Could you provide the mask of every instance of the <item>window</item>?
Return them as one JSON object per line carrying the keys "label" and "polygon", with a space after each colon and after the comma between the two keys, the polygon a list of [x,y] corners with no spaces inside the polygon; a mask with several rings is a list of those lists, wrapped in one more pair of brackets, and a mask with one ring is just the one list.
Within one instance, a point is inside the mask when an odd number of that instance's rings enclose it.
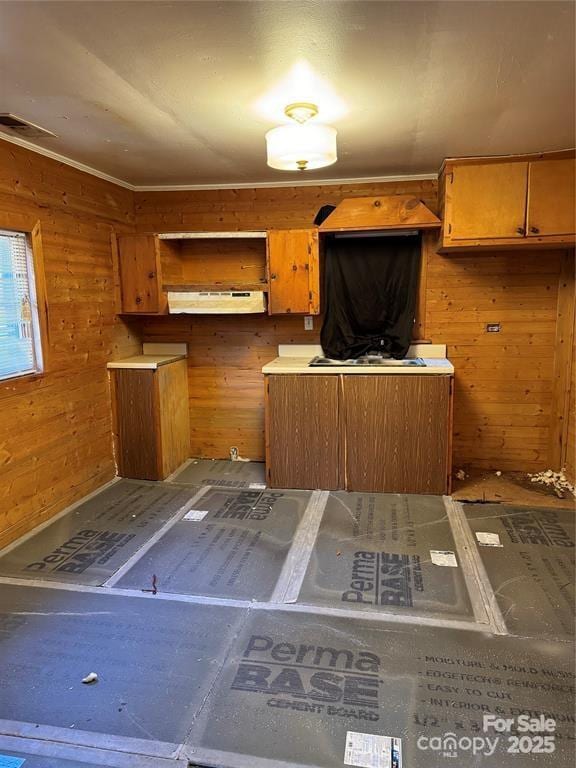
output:
{"label": "window", "polygon": [[0,230],[0,380],[42,371],[43,366],[41,344],[41,337],[34,276],[34,260],[26,233]]}

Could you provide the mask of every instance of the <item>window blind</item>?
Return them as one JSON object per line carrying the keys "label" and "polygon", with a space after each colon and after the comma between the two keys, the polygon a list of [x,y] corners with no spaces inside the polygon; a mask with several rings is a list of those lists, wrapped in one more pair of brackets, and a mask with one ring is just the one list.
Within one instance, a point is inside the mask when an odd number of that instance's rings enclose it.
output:
{"label": "window blind", "polygon": [[26,239],[23,233],[0,232],[0,379],[33,372],[38,370],[38,358],[35,347],[35,308],[33,276],[30,272],[31,268]]}

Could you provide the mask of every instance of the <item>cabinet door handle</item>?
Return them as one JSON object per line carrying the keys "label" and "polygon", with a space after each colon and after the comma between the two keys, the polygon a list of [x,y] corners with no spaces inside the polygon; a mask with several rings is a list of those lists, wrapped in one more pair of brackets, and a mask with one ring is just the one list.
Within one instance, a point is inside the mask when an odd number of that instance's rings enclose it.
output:
{"label": "cabinet door handle", "polygon": [[142,302],[142,298],[139,296],[137,296],[135,300],[136,305],[137,304],[140,304]]}
{"label": "cabinet door handle", "polygon": [[155,277],[155,273],[156,272],[152,271],[148,273],[148,277],[149,279],[153,279]]}
{"label": "cabinet door handle", "polygon": [[270,275],[270,280],[275,280],[277,279],[277,275],[273,273],[271,274]]}
{"label": "cabinet door handle", "polygon": [[526,234],[526,230],[522,227],[517,227],[516,232],[521,235],[525,235]]}
{"label": "cabinet door handle", "polygon": [[530,233],[537,234],[540,232],[539,228],[532,226],[531,225],[530,230],[529,228]]}

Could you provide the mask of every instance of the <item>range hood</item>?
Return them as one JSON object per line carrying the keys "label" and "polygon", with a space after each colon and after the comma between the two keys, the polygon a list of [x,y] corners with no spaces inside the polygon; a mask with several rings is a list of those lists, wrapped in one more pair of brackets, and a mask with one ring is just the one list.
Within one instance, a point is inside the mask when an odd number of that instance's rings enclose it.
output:
{"label": "range hood", "polygon": [[262,291],[167,291],[169,314],[253,314],[266,312],[266,294]]}
{"label": "range hood", "polygon": [[345,198],[327,218],[319,225],[319,231],[325,233],[391,230],[389,231],[436,229],[441,227],[441,221],[422,201],[412,195],[387,195],[389,196],[372,197]]}

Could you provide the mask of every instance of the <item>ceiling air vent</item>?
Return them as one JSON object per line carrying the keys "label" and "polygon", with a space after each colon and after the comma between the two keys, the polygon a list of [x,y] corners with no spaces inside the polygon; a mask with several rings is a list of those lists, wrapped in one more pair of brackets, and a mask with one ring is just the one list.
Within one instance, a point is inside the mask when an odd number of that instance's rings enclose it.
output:
{"label": "ceiling air vent", "polygon": [[30,139],[52,137],[56,137],[56,134],[10,113],[0,113],[0,128],[20,137]]}

